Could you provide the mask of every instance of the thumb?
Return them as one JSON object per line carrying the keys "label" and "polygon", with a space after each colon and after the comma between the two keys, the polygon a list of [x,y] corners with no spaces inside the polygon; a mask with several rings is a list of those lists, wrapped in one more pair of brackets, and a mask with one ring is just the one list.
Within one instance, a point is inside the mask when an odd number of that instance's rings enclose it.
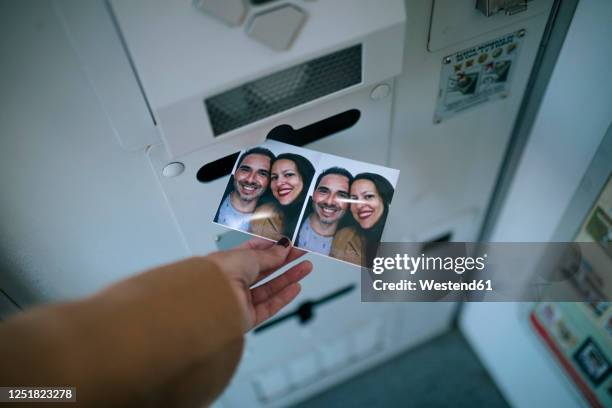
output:
{"label": "thumb", "polygon": [[219,252],[209,255],[209,258],[216,263],[219,268],[240,281],[248,288],[256,281],[261,272],[265,271],[278,269],[285,263],[291,250],[291,243],[288,238],[284,237],[276,243],[266,248],[239,249]]}
{"label": "thumb", "polygon": [[249,257],[244,262],[249,265],[247,277],[249,284],[253,284],[261,272],[268,270],[274,270],[284,265],[291,250],[291,243],[289,239],[283,236],[275,245],[265,249],[257,249],[245,250],[243,256]]}

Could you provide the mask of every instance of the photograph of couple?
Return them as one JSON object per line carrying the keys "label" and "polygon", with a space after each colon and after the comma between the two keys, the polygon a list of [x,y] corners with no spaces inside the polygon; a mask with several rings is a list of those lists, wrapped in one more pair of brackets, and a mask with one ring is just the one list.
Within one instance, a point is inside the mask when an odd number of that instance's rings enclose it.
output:
{"label": "photograph of couple", "polygon": [[238,230],[273,240],[286,236],[299,248],[345,261],[357,265],[368,266],[375,255],[383,230],[399,174],[397,170],[320,153],[274,141],[268,141],[261,145],[241,152],[229,181],[214,219],[216,223]]}

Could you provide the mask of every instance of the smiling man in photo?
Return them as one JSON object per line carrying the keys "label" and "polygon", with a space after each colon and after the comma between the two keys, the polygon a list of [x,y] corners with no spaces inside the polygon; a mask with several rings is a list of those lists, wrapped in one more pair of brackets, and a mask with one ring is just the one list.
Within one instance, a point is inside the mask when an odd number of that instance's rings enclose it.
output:
{"label": "smiling man in photo", "polygon": [[271,163],[275,158],[274,154],[267,149],[259,147],[256,147],[245,152],[240,158],[233,177],[229,191],[223,199],[216,215],[214,221],[233,228],[245,231],[249,230],[250,222],[260,197],[265,193],[269,185],[270,179],[270,171]]}
{"label": "smiling man in photo", "polygon": [[310,215],[304,221],[300,229],[297,240],[297,246],[314,252],[329,255],[333,238],[339,223],[349,207],[349,191],[353,176],[345,168],[333,167],[321,173],[317,179],[311,201],[312,206]]}

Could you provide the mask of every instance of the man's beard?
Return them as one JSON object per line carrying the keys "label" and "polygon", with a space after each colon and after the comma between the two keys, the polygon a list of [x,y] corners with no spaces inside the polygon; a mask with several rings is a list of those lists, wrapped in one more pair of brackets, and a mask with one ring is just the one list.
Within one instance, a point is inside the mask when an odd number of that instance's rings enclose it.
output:
{"label": "man's beard", "polygon": [[[326,206],[315,204],[315,211],[321,224],[330,225],[338,223],[344,214],[343,210],[337,206]],[[325,217],[321,215],[323,208],[331,209],[336,212],[336,216],[333,220]],[[316,210],[318,207],[319,211]]]}
{"label": "man's beard", "polygon": [[241,201],[249,202],[252,201],[256,200],[260,197],[258,196],[250,196],[246,197],[239,194],[238,195]]}
{"label": "man's beard", "polygon": [[339,220],[329,220],[319,217],[320,224],[331,225],[337,222]]}
{"label": "man's beard", "polygon": [[[249,202],[251,201],[258,200],[263,194],[264,190],[260,184],[251,184],[245,183],[241,184],[241,183],[235,180],[234,186],[234,190],[238,196],[241,201]],[[253,187],[254,191],[258,192],[250,195],[245,195],[241,194],[241,189],[245,186]]]}

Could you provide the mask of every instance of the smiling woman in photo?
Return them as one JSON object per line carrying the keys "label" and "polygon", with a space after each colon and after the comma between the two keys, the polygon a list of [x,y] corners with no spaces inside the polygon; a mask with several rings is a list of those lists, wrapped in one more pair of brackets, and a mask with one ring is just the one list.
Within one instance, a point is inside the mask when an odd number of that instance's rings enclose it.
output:
{"label": "smiling woman in photo", "polygon": [[367,259],[366,266],[374,255],[381,237],[392,198],[394,193],[394,189],[390,182],[382,176],[372,173],[362,173],[355,176],[351,184],[350,191],[351,200],[350,209],[350,214],[345,217],[343,224],[334,237],[330,256],[362,266],[364,254]]}
{"label": "smiling woman in photo", "polygon": [[262,204],[258,206],[251,220],[250,232],[257,235],[276,240],[284,236],[291,238],[293,234],[311,181],[315,172],[313,165],[304,157],[296,154],[284,153],[277,156],[271,167],[270,178],[270,190],[261,200]]}

